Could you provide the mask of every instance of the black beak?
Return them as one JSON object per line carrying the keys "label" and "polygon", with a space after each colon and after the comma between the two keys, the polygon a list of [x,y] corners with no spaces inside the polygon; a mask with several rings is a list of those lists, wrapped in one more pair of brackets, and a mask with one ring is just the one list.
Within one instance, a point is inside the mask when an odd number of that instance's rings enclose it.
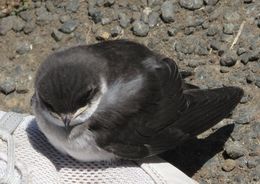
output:
{"label": "black beak", "polygon": [[69,130],[71,119],[72,118],[68,115],[63,115],[62,118],[63,123],[64,123],[66,131],[67,130]]}

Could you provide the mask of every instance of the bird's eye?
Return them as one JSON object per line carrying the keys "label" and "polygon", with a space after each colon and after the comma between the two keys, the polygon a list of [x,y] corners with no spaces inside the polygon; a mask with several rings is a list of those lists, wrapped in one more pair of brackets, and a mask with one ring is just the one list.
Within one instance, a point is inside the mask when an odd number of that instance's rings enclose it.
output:
{"label": "bird's eye", "polygon": [[53,117],[57,119],[61,119],[61,118],[58,114],[54,112],[50,112],[50,113]]}

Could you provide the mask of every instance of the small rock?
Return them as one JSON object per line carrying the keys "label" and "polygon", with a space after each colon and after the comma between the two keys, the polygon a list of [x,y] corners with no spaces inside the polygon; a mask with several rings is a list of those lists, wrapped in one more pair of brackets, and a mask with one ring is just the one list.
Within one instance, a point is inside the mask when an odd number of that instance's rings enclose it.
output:
{"label": "small rock", "polygon": [[46,9],[50,12],[54,13],[56,9],[52,1],[50,0],[48,1],[46,1],[45,4]]}
{"label": "small rock", "polygon": [[122,34],[122,28],[120,26],[116,26],[112,28],[111,31],[111,36],[114,37],[118,36],[118,35]]}
{"label": "small rock", "polygon": [[159,13],[153,11],[153,12],[150,13],[148,19],[148,23],[149,27],[153,27],[157,25],[159,18]]}
{"label": "small rock", "polygon": [[193,27],[186,27],[184,30],[184,34],[187,35],[188,35],[192,34],[195,30],[195,28]]}
{"label": "small rock", "polygon": [[29,33],[33,32],[36,26],[34,22],[27,22],[24,27],[23,30],[23,31],[25,34],[29,34]]}
{"label": "small rock", "polygon": [[46,11],[45,7],[44,10],[39,10],[37,14],[36,12],[37,15],[36,22],[38,25],[45,25],[49,23],[53,20],[53,17],[51,13],[47,11]]}
{"label": "small rock", "polygon": [[10,80],[8,80],[6,81],[1,84],[0,85],[0,92],[1,92],[6,95],[10,94],[10,93],[14,92],[16,87],[14,82]]}
{"label": "small rock", "polygon": [[189,41],[188,41],[184,39],[185,40],[182,40],[176,43],[175,46],[175,50],[178,52],[180,52],[184,54],[192,54],[194,52],[195,48],[195,47],[194,45],[189,43]]}
{"label": "small rock", "polygon": [[221,74],[222,73],[226,73],[230,72],[230,68],[228,67],[222,66],[220,69]]}
{"label": "small rock", "polygon": [[249,61],[249,53],[246,52],[240,55],[240,60],[245,66]]}
{"label": "small rock", "polygon": [[206,5],[210,5],[213,6],[217,4],[219,0],[204,0],[204,1]]}
{"label": "small rock", "polygon": [[221,48],[221,43],[218,41],[214,40],[210,42],[210,47],[214,50],[220,50]]}
{"label": "small rock", "polygon": [[208,29],[207,32],[207,36],[212,36],[216,35],[219,31],[218,27],[216,26],[211,25]]}
{"label": "small rock", "polygon": [[119,7],[124,7],[125,9],[128,5],[128,0],[118,0],[118,3]]}
{"label": "small rock", "polygon": [[125,28],[129,25],[130,21],[129,15],[128,17],[125,13],[121,13],[121,11],[118,16],[119,18],[119,23],[121,27]]}
{"label": "small rock", "polygon": [[79,0],[69,0],[66,6],[66,11],[73,12],[73,13],[77,12],[78,8],[79,8],[79,4],[80,4]]}
{"label": "small rock", "polygon": [[34,12],[31,10],[25,10],[27,11],[23,11],[19,13],[19,16],[25,21],[29,22],[33,20]]}
{"label": "small rock", "polygon": [[226,53],[222,56],[220,60],[220,64],[223,66],[227,66],[230,67],[235,65],[237,61],[237,59],[236,55],[230,52],[229,52],[227,53]]}
{"label": "small rock", "polygon": [[254,160],[248,160],[247,163],[247,167],[250,169],[254,168],[258,165],[256,161]]}
{"label": "small rock", "polygon": [[6,33],[12,29],[14,20],[15,18],[15,16],[11,16],[3,18],[0,20],[0,35],[6,35]]}
{"label": "small rock", "polygon": [[231,11],[226,11],[224,14],[224,19],[228,21],[229,22],[236,21],[240,20],[240,16],[237,12],[233,11],[229,10]]}
{"label": "small rock", "polygon": [[66,21],[61,27],[59,30],[64,33],[67,33],[68,34],[74,31],[78,26],[78,21],[74,20],[71,19],[71,20]]}
{"label": "small rock", "polygon": [[102,16],[101,11],[97,10],[96,8],[90,7],[88,11],[89,16],[91,16],[91,17],[94,22],[94,23],[98,23],[101,22]]}
{"label": "small rock", "polygon": [[177,28],[170,28],[168,31],[168,35],[171,36],[175,36],[177,34],[178,30]]}
{"label": "small rock", "polygon": [[96,0],[96,5],[100,7],[104,6],[105,2],[105,0]]}
{"label": "small rock", "polygon": [[249,59],[248,57],[249,61],[257,61],[260,57],[260,51],[251,51],[253,52],[249,52]]}
{"label": "small rock", "polygon": [[251,96],[248,94],[244,94],[244,95],[240,101],[241,104],[244,104],[250,101],[251,99],[252,101],[252,96]]}
{"label": "small rock", "polygon": [[245,151],[241,144],[237,141],[234,142],[226,144],[224,148],[225,152],[230,158],[235,159],[236,159],[245,155]]}
{"label": "small rock", "polygon": [[62,40],[63,34],[59,31],[56,29],[54,29],[51,35],[53,37],[55,41],[59,41]]}
{"label": "small rock", "polygon": [[101,24],[104,25],[111,23],[113,21],[111,19],[104,17],[101,19]]}
{"label": "small rock", "polygon": [[237,49],[237,55],[239,55],[239,56],[247,52],[247,50],[245,48],[241,47]]}
{"label": "small rock", "polygon": [[175,16],[173,3],[170,1],[166,1],[161,5],[162,19],[163,21],[167,23],[175,21],[174,20],[174,18]]}
{"label": "small rock", "polygon": [[141,36],[142,37],[147,36],[147,35],[149,31],[149,26],[143,22],[139,20],[136,20],[133,24],[133,34],[137,36]]}
{"label": "small rock", "polygon": [[234,31],[235,26],[231,23],[227,24],[224,24],[223,31],[226,35],[227,34],[232,35]]}
{"label": "small rock", "polygon": [[236,162],[234,160],[228,159],[226,160],[225,160],[222,166],[222,169],[227,172],[228,172],[232,171],[235,167],[236,166]]}
{"label": "small rock", "polygon": [[259,89],[260,87],[260,77],[256,77],[256,81],[255,84]]}
{"label": "small rock", "polygon": [[108,7],[112,6],[115,2],[115,0],[106,0],[105,4],[104,5],[104,6],[108,6]]}
{"label": "small rock", "polygon": [[150,7],[145,7],[147,8],[143,8],[145,9],[143,10],[141,15],[141,19],[144,23],[148,23],[150,12],[151,14],[152,10]]}
{"label": "small rock", "polygon": [[16,84],[16,92],[20,94],[24,94],[29,92],[29,89],[28,85],[27,85],[23,82],[19,82],[21,83]]}
{"label": "small rock", "polygon": [[251,72],[249,72],[246,76],[246,81],[249,83],[251,83],[255,81],[256,80],[254,74]]}
{"label": "small rock", "polygon": [[98,31],[97,29],[96,35],[96,39],[99,40],[108,40],[110,36],[110,34],[108,32],[101,29],[99,29]]}
{"label": "small rock", "polygon": [[12,28],[15,32],[19,32],[22,31],[25,25],[25,23],[21,18],[17,17],[13,20],[13,24]]}
{"label": "small rock", "polygon": [[181,7],[191,10],[195,10],[201,8],[203,5],[203,0],[180,0],[179,2]]}
{"label": "small rock", "polygon": [[204,29],[208,29],[209,27],[209,21],[204,21],[202,25],[203,30]]}
{"label": "small rock", "polygon": [[63,23],[71,19],[72,18],[68,15],[64,15],[59,17],[61,18],[59,19],[61,23]]}
{"label": "small rock", "polygon": [[16,51],[18,54],[22,55],[30,51],[31,49],[32,51],[32,44],[31,44],[27,42],[21,42],[17,44]]}

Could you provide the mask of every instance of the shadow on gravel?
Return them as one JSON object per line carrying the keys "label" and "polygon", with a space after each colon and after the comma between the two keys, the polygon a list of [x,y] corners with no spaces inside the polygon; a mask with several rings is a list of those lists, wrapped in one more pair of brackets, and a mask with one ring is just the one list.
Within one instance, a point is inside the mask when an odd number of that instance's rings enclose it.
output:
{"label": "shadow on gravel", "polygon": [[216,155],[216,154],[222,150],[225,143],[230,136],[234,128],[234,124],[230,124],[232,125],[227,125],[223,127],[222,127],[212,134],[207,137],[203,139],[194,138],[186,142],[179,146],[175,149],[164,153],[160,155],[163,158],[178,168],[182,171],[189,176],[193,176],[207,161]]}

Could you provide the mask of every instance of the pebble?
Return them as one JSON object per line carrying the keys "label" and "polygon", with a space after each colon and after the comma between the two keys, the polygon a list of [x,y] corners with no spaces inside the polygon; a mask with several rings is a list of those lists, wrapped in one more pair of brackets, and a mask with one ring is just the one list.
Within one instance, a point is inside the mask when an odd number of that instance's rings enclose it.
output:
{"label": "pebble", "polygon": [[221,74],[222,73],[226,73],[230,72],[230,68],[228,67],[222,66],[220,69]]}
{"label": "pebble", "polygon": [[227,172],[229,172],[233,170],[236,166],[236,161],[235,161],[231,159],[226,159],[228,160],[225,160],[222,166],[222,169]]}
{"label": "pebble", "polygon": [[210,5],[213,6],[217,4],[219,0],[204,0],[204,1],[206,5]]}
{"label": "pebble", "polygon": [[143,22],[139,20],[136,20],[133,24],[133,34],[137,36],[143,37],[147,36],[147,35],[149,31],[149,26]]}
{"label": "pebble", "polygon": [[195,28],[193,27],[185,27],[184,32],[185,35],[189,35],[193,33],[195,30]]}
{"label": "pebble", "polygon": [[249,56],[250,54],[246,52],[240,55],[240,60],[245,66],[249,61]]}
{"label": "pebble", "polygon": [[260,87],[260,77],[256,77],[256,81],[255,84],[259,89]]}
{"label": "pebble", "polygon": [[97,40],[108,40],[110,36],[110,33],[101,29],[97,30],[97,31],[95,35]]}
{"label": "pebble", "polygon": [[[247,161],[247,166],[249,169],[255,168],[258,164],[255,160],[249,160]],[[259,164],[260,164],[260,163]]]}
{"label": "pebble", "polygon": [[230,67],[235,65],[237,61],[237,59],[236,55],[230,52],[225,53],[223,56],[222,56],[220,60],[220,64],[223,66],[227,66]]}
{"label": "pebble", "polygon": [[247,52],[247,50],[245,48],[241,47],[240,46],[237,50],[237,55],[239,55],[239,56]]}
{"label": "pebble", "polygon": [[19,13],[19,16],[25,21],[29,22],[33,20],[34,12],[31,10],[25,10],[27,11],[23,11]]}
{"label": "pebble", "polygon": [[167,23],[173,22],[174,20],[175,15],[174,11],[174,7],[172,2],[170,1],[165,1],[161,6],[162,20]]}
{"label": "pebble", "polygon": [[32,51],[32,44],[31,44],[28,42],[19,42],[17,43],[16,52],[21,55],[22,55],[30,51],[31,49]]}
{"label": "pebble", "polygon": [[257,61],[260,57],[260,51],[251,51],[253,52],[249,52],[249,59],[248,57],[249,61]]}
{"label": "pebble", "polygon": [[230,23],[228,24],[224,24],[223,29],[223,33],[231,35],[233,34],[235,26],[233,25],[235,24]]}
{"label": "pebble", "polygon": [[241,114],[237,117],[234,118],[236,123],[239,124],[246,124],[251,123],[249,122],[253,119],[252,118],[250,113],[243,113]]}
{"label": "pebble", "polygon": [[7,16],[9,17],[2,18],[0,21],[0,35],[6,35],[8,31],[9,31],[13,28],[13,24],[15,17],[16,16]]}
{"label": "pebble", "polygon": [[177,28],[170,28],[168,31],[168,35],[171,36],[175,36],[177,34],[178,30]]}
{"label": "pebble", "polygon": [[101,19],[101,24],[104,25],[106,25],[112,22],[112,20],[110,18],[104,17]]}
{"label": "pebble", "polygon": [[191,54],[193,53],[195,49],[195,45],[190,43],[192,43],[192,40],[191,40],[187,38],[182,40],[181,40],[175,44],[175,50],[178,52],[180,52],[184,54]]}
{"label": "pebble", "polygon": [[129,16],[128,16],[124,13],[120,12],[118,15],[119,19],[119,23],[122,28],[126,28],[130,23],[130,19]]}
{"label": "pebble", "polygon": [[201,8],[203,5],[203,0],[180,0],[179,2],[181,7],[191,10],[195,10]]}
{"label": "pebble", "polygon": [[149,27],[153,27],[157,25],[159,18],[159,13],[153,11],[153,12],[150,13],[148,19],[148,23]]}
{"label": "pebble", "polygon": [[34,22],[27,22],[24,27],[23,30],[23,31],[25,34],[29,34],[29,33],[33,32],[36,26]]}
{"label": "pebble", "polygon": [[207,36],[212,36],[216,35],[219,31],[218,27],[213,25],[212,25],[208,28],[207,32]]}
{"label": "pebble", "polygon": [[21,18],[17,17],[15,17],[14,21],[13,19],[13,24],[12,28],[15,32],[19,32],[22,31],[25,25],[25,23]]}
{"label": "pebble", "polygon": [[70,19],[72,20],[69,20],[65,22],[64,23],[59,30],[64,33],[67,33],[68,34],[72,32],[77,28],[79,23],[77,22],[79,21],[74,20]]}
{"label": "pebble", "polygon": [[251,83],[255,81],[256,80],[254,75],[251,71],[247,73],[249,74],[246,75],[246,81],[249,83]]}
{"label": "pebble", "polygon": [[118,36],[118,35],[122,34],[122,28],[120,26],[116,26],[112,28],[110,34],[111,32],[111,36],[114,37]]}
{"label": "pebble", "polygon": [[66,11],[75,13],[75,11],[76,13],[79,7],[80,3],[80,1],[79,0],[69,0],[67,3],[66,7]]}
{"label": "pebble", "polygon": [[55,29],[54,29],[51,35],[54,39],[55,41],[59,41],[62,40],[63,36],[63,35],[59,30]]}
{"label": "pebble", "polygon": [[242,146],[238,141],[234,141],[236,142],[233,142],[225,144],[224,148],[225,152],[229,158],[230,157],[232,159],[236,159],[241,157],[245,155],[245,150]]}
{"label": "pebble", "polygon": [[224,19],[229,22],[237,21],[240,20],[240,16],[237,12],[229,10],[225,12],[224,15]]}
{"label": "pebble", "polygon": [[46,9],[50,12],[54,13],[56,10],[56,9],[52,1],[50,0],[48,1],[46,1],[45,4]]}
{"label": "pebble", "polygon": [[104,6],[108,6],[109,7],[113,5],[114,5],[115,1],[116,0],[106,0],[105,4],[104,5]]}
{"label": "pebble", "polygon": [[28,84],[22,81],[20,81],[20,82],[16,84],[16,92],[20,94],[24,94],[29,92],[29,88]]}
{"label": "pebble", "polygon": [[214,40],[210,42],[210,47],[214,50],[220,50],[221,48],[221,43],[218,41]]}
{"label": "pebble", "polygon": [[49,23],[53,20],[53,17],[51,13],[46,11],[46,9],[44,8],[45,10],[43,11],[39,11],[36,19],[36,24],[40,25],[42,25],[40,26],[45,25]]}
{"label": "pebble", "polygon": [[1,84],[0,85],[0,92],[1,92],[6,95],[10,94],[10,93],[14,92],[16,87],[14,82],[11,80],[7,80]]}
{"label": "pebble", "polygon": [[148,23],[149,16],[152,11],[153,10],[149,7],[145,7],[147,8],[143,8],[145,9],[143,10],[141,15],[141,19],[144,23]]}
{"label": "pebble", "polygon": [[59,19],[61,23],[63,23],[71,19],[72,18],[68,15],[64,15],[59,17],[61,18]]}
{"label": "pebble", "polygon": [[94,22],[94,23],[98,24],[97,23],[101,22],[102,16],[101,11],[98,10],[98,9],[91,7],[89,7],[88,13],[90,17],[91,17]]}

